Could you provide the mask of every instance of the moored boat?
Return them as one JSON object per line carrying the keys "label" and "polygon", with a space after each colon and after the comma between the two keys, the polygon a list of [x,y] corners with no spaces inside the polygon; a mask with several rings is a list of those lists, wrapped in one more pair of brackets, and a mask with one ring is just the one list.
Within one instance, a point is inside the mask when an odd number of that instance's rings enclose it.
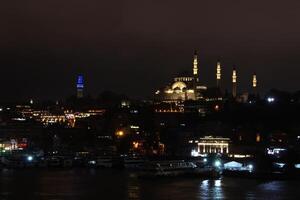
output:
{"label": "moored boat", "polygon": [[201,176],[206,177],[217,177],[217,173],[214,169],[210,168],[199,168],[192,162],[190,162],[182,160],[174,160],[170,161],[152,161],[145,163],[145,164],[141,172],[139,172],[138,176],[141,177],[147,177],[151,178],[156,177],[178,177],[180,176],[197,177]]}

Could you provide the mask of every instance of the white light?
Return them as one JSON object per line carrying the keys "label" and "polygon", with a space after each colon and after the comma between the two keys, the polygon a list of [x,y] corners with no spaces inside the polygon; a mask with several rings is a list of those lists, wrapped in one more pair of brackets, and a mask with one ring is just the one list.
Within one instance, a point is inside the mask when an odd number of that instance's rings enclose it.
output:
{"label": "white light", "polygon": [[27,159],[27,161],[31,162],[33,159],[33,157],[32,156],[28,156]]}
{"label": "white light", "polygon": [[267,148],[267,154],[271,155],[280,154],[281,152],[286,150],[287,149],[279,148]]}
{"label": "white light", "polygon": [[300,169],[300,164],[295,164],[295,168]]}
{"label": "white light", "polygon": [[275,101],[275,98],[273,97],[268,97],[267,100],[270,104],[271,103]]}
{"label": "white light", "polygon": [[285,166],[285,163],[274,163],[277,167],[282,168]]}
{"label": "white light", "polygon": [[26,121],[26,119],[24,118],[12,118],[12,120],[17,121]]}
{"label": "white light", "polygon": [[247,166],[250,172],[252,171],[254,167],[252,166],[254,165],[250,164]]}
{"label": "white light", "polygon": [[220,187],[221,185],[221,180],[215,180],[214,186],[215,185],[216,187]]}
{"label": "white light", "polygon": [[89,164],[94,165],[96,164],[96,161],[92,160],[93,161],[89,161]]}
{"label": "white light", "polygon": [[216,167],[220,167],[221,165],[221,163],[218,159],[216,162],[215,160],[214,166]]}
{"label": "white light", "polygon": [[207,158],[204,158],[203,161],[206,162],[207,162]]}
{"label": "white light", "polygon": [[199,154],[196,150],[192,150],[191,152],[191,156],[194,157],[198,157],[199,155]]}

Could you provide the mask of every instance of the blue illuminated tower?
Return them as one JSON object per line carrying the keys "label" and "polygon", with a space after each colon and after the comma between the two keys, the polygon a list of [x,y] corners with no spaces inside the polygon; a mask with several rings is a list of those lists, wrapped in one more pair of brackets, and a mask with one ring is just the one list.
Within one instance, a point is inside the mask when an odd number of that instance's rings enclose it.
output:
{"label": "blue illuminated tower", "polygon": [[79,75],[77,78],[77,85],[76,83],[77,91],[77,98],[83,98],[84,83],[84,80],[83,75]]}

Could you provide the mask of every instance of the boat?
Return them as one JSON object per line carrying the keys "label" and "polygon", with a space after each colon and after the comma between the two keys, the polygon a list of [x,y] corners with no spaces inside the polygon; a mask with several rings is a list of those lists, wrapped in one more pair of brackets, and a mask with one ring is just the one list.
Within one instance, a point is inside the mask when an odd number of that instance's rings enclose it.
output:
{"label": "boat", "polygon": [[169,161],[152,161],[145,163],[145,164],[138,176],[143,178],[144,177],[175,177],[182,176],[197,177],[201,176],[206,177],[215,177],[219,174],[212,168],[199,168],[195,163],[187,161],[181,160],[171,160]]}

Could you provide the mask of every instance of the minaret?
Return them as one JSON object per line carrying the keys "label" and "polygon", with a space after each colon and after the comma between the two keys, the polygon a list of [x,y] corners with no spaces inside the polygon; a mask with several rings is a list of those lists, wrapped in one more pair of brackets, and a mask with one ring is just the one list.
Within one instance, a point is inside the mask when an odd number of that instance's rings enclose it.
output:
{"label": "minaret", "polygon": [[197,52],[196,49],[194,53],[193,64],[193,76],[197,83],[198,81],[198,63]]}
{"label": "minaret", "polygon": [[252,84],[253,90],[255,97],[257,94],[257,77],[255,72],[253,75]]}
{"label": "minaret", "polygon": [[237,73],[235,68],[233,68],[232,79],[232,94],[233,98],[236,98],[237,94]]}
{"label": "minaret", "polygon": [[221,76],[221,64],[219,60],[217,61],[216,74],[217,88],[220,88]]}
{"label": "minaret", "polygon": [[193,85],[195,97],[195,101],[198,97],[197,86],[199,80],[198,75],[198,62],[197,53],[196,49],[194,53],[193,64]]}
{"label": "minaret", "polygon": [[79,75],[77,78],[77,82],[76,86],[77,90],[77,98],[83,98],[84,83],[84,80],[83,75]]}

